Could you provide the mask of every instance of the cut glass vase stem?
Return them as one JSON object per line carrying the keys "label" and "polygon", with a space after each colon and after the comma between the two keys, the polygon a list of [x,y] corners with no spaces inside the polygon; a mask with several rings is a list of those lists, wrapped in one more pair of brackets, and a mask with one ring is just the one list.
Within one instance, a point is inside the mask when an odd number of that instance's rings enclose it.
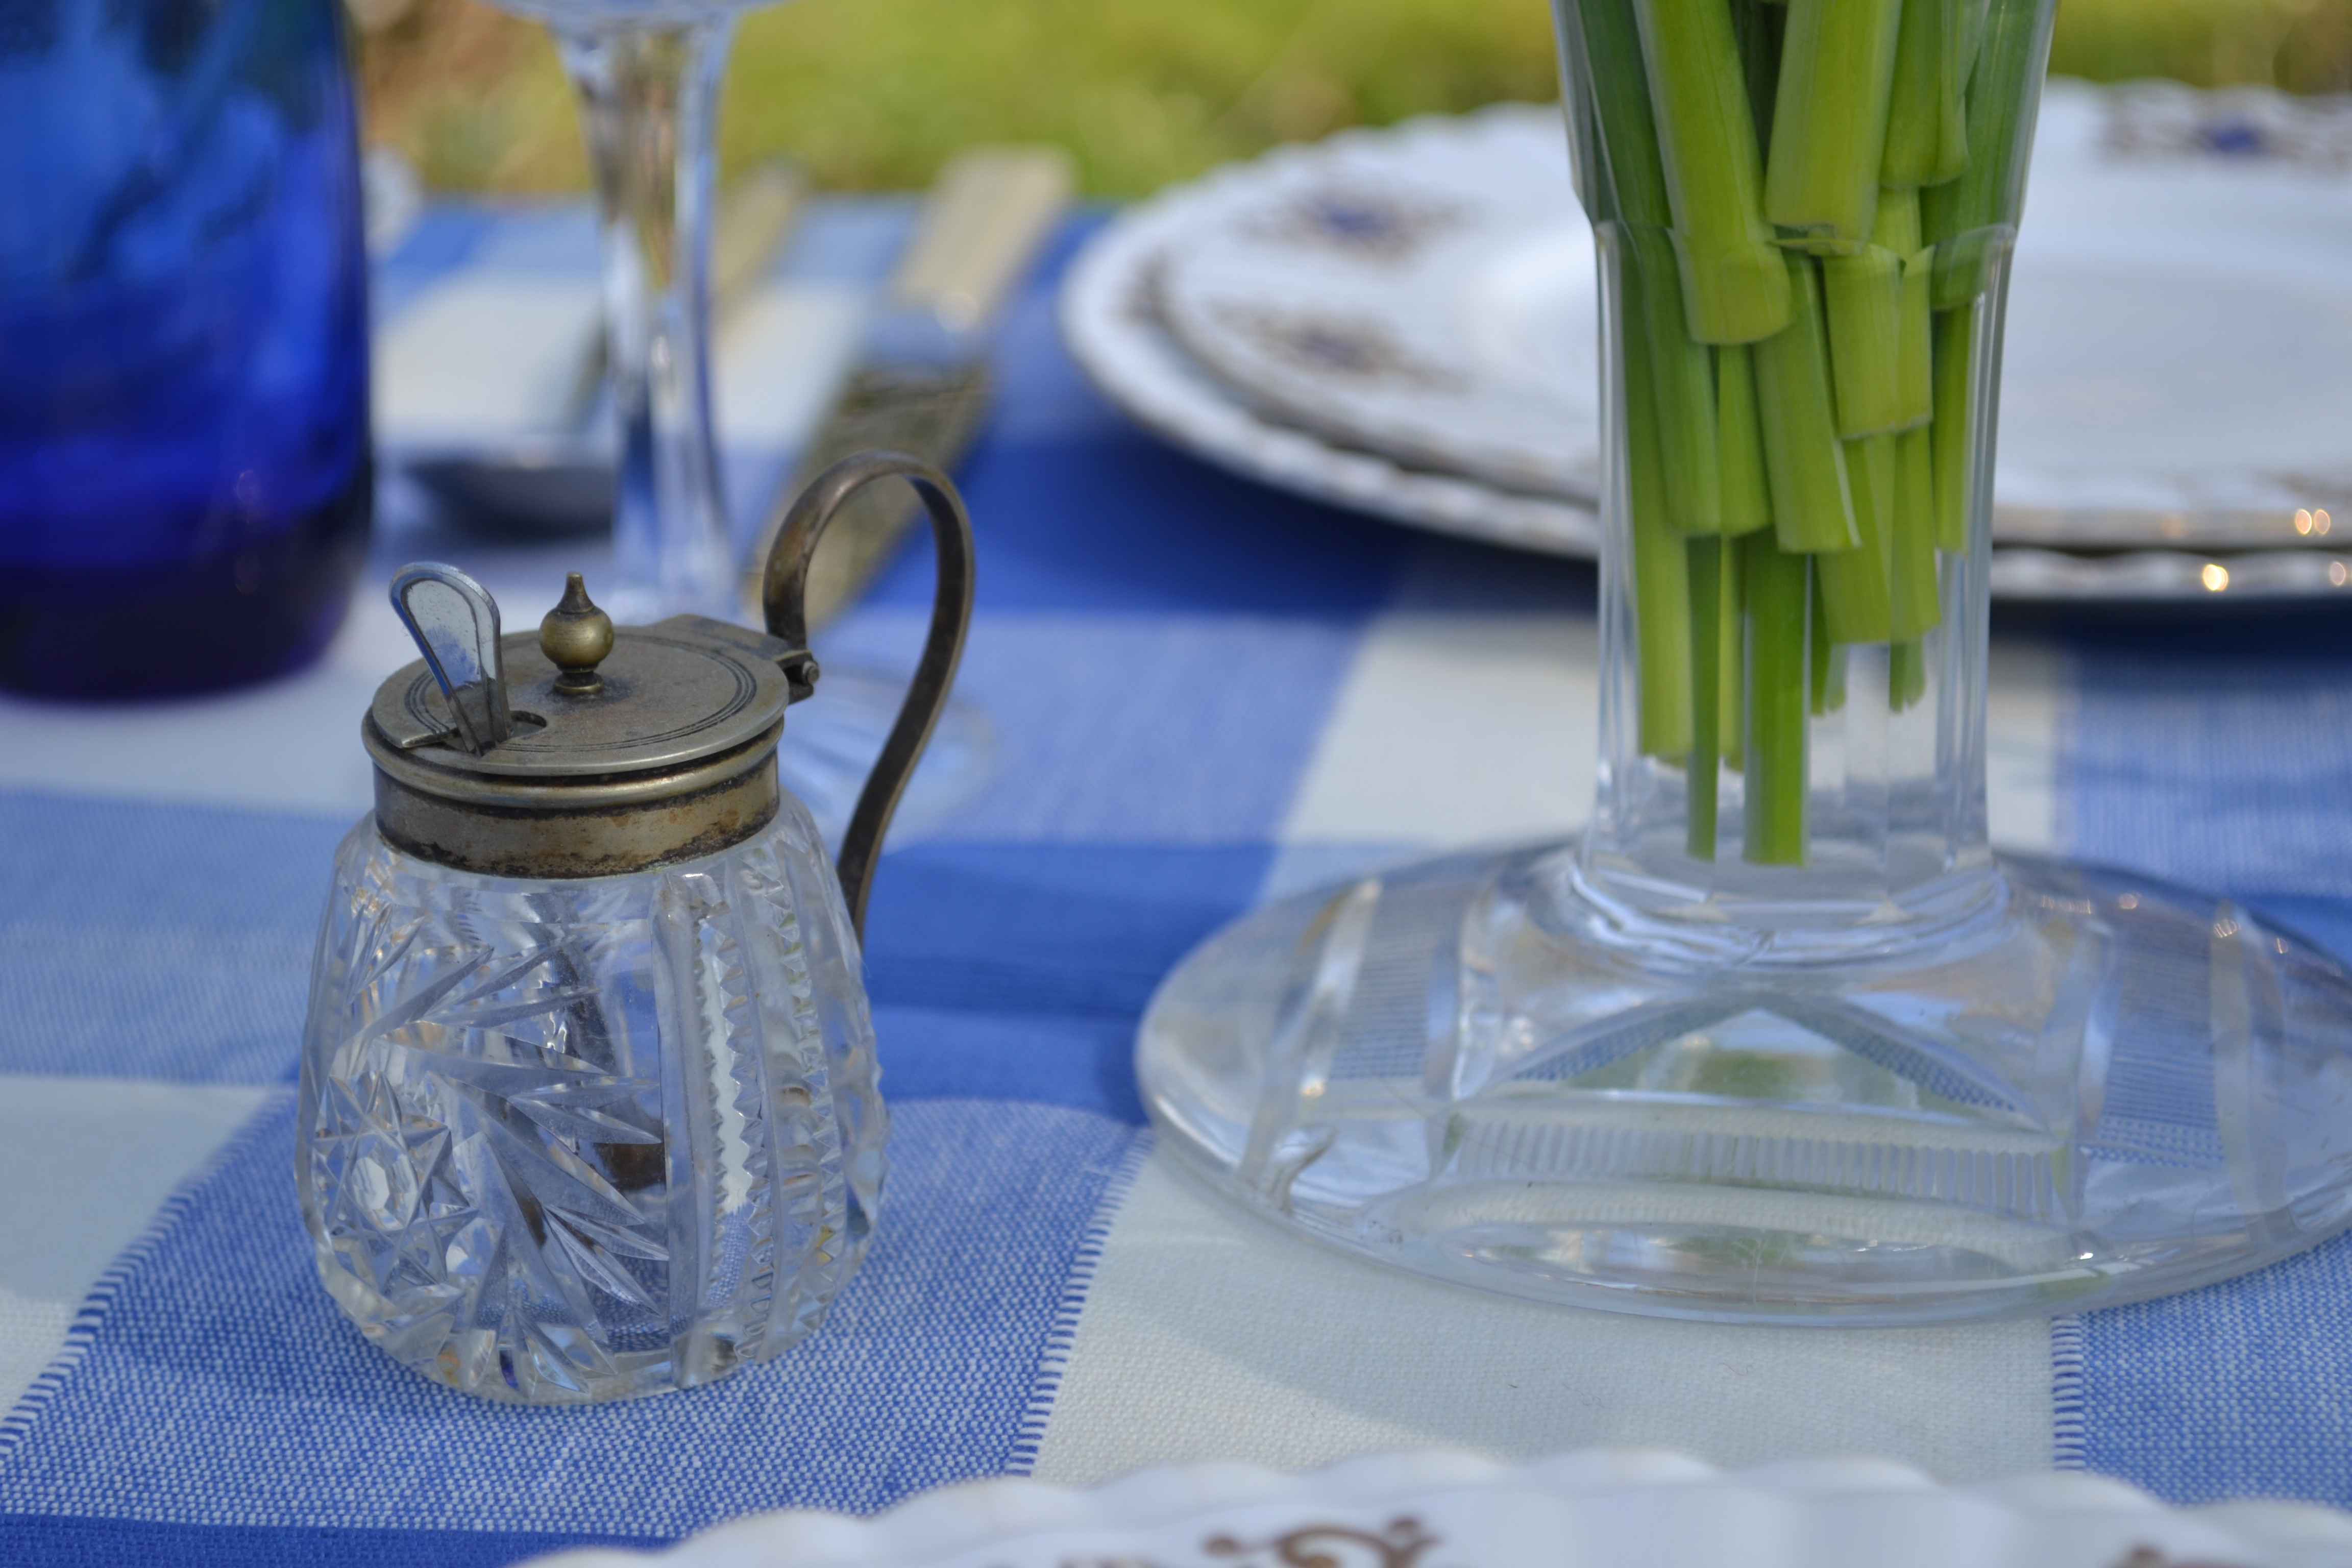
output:
{"label": "cut glass vase stem", "polygon": [[735,583],[715,448],[708,362],[709,267],[713,133],[720,74],[731,38],[732,16],[718,12],[694,19],[621,20],[610,10],[586,7],[548,13],[581,103],[602,228],[610,379],[618,451],[614,529],[615,584],[609,608],[624,622],[646,623],[684,611],[736,619]]}
{"label": "cut glass vase stem", "polygon": [[[1632,0],[1559,0],[1574,169],[1600,244],[1610,468],[1603,491],[1601,766],[1591,823],[1580,841],[1434,860],[1292,900],[1244,918],[1184,960],[1150,1006],[1137,1049],[1141,1090],[1171,1150],[1231,1195],[1301,1233],[1420,1273],[1545,1300],[1695,1319],[1895,1324],[2057,1311],[2162,1294],[2261,1266],[2352,1225],[2352,975],[2307,943],[2233,903],[2121,871],[1995,857],[1986,838],[1984,736],[1990,469],[2006,273],[2050,23],[2050,0],[1991,0],[1974,62],[1927,61],[1915,80],[1967,79],[1969,165],[1944,184],[1891,197],[1860,329],[1822,305],[1822,234],[1783,226],[1791,323],[1747,347],[1662,343],[1656,300],[1680,286],[1680,231],[1660,235],[1659,121],[1635,88],[1691,73],[1628,71],[1628,49],[1674,47],[1672,29],[1635,27]],[[1814,124],[1885,125],[1883,52],[1811,43],[1801,61]],[[1782,75],[1782,32],[1749,20],[1732,31],[1749,99]],[[1861,377],[1878,388],[1876,430],[1840,442],[1832,397]],[[1667,349],[1715,356],[1705,400],[1660,395]],[[1750,389],[1765,485],[1745,450]],[[1731,80],[1711,32],[1706,79]],[[1876,146],[1842,149],[1874,174]],[[1783,133],[1752,114],[1760,149]],[[1673,473],[1677,451],[1714,459]]]}

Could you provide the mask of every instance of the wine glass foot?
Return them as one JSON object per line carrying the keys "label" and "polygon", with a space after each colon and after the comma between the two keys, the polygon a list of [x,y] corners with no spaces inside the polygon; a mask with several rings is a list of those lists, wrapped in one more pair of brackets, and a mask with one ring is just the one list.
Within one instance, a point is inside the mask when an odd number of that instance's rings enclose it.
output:
{"label": "wine glass foot", "polygon": [[2058,1312],[2163,1295],[2263,1267],[2352,1226],[2352,974],[2308,942],[2236,905],[2122,871],[2003,857],[1991,914],[1859,960],[1696,963],[1595,935],[1611,917],[1580,889],[1572,846],[1433,860],[1268,906],[1213,936],[1166,980],[1142,1023],[1137,1058],[1143,1097],[1170,1147],[1217,1188],[1297,1234],[1422,1275],[1544,1301],[1711,1321],[1906,1324]]}

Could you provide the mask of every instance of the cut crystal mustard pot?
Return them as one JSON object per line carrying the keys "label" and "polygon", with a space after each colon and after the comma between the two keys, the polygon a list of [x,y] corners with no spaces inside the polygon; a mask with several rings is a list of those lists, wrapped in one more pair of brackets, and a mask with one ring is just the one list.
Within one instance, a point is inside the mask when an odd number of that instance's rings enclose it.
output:
{"label": "cut crystal mustard pot", "polygon": [[[696,1385],[777,1353],[814,1329],[867,1247],[883,1184],[886,1125],[858,950],[866,895],[887,823],[952,682],[972,599],[970,528],[949,482],[915,458],[868,453],[833,468],[798,501],[779,538],[763,582],[767,635],[696,616],[614,629],[574,576],[538,632],[499,636],[498,605],[462,572],[428,563],[398,574],[392,597],[425,656],[383,684],[362,728],[375,771],[376,807],[342,842],[317,951],[302,1057],[296,1173],[301,1208],[324,1285],[369,1340],[415,1372],[474,1394],[531,1405],[598,1401]],[[778,784],[775,757],[789,704],[812,695],[819,671],[807,648],[802,592],[814,546],[838,506],[865,482],[894,474],[912,481],[933,522],[940,584],[916,679],[845,835],[837,875],[806,808]]]}

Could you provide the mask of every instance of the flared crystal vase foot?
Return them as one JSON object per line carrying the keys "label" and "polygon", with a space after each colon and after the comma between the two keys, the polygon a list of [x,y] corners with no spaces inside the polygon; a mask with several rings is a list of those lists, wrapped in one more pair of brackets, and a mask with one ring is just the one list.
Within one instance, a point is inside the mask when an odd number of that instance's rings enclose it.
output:
{"label": "flared crystal vase foot", "polygon": [[1958,881],[1931,933],[1894,931],[1874,954],[1845,931],[1825,944],[1760,939],[1727,963],[1727,934],[1685,920],[1683,945],[1592,890],[1570,847],[1435,860],[1267,907],[1215,935],[1169,977],[1145,1017],[1138,1056],[1143,1093],[1161,1132],[1187,1163],[1262,1215],[1317,1239],[1422,1274],[1540,1300],[1685,1319],[1891,1325],[2055,1312],[2155,1296],[2230,1277],[2305,1248],[2352,1224],[2352,975],[2307,943],[2234,905],[2120,872],[2005,858]]}

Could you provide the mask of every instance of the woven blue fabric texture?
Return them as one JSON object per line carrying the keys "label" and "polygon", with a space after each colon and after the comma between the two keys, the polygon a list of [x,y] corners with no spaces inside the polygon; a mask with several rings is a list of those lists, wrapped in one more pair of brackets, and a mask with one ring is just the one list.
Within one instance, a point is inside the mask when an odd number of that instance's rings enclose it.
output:
{"label": "woven blue fabric texture", "polygon": [[492,1568],[540,1555],[593,1544],[656,1549],[663,1543],[645,1537],[585,1538],[541,1532],[493,1531],[361,1530],[326,1527],[195,1526],[120,1520],[0,1515],[0,1532],[11,1568],[152,1568],[163,1562],[180,1568],[248,1568],[252,1564],[315,1563],[349,1568]]}
{"label": "woven blue fabric texture", "polygon": [[171,1522],[506,1531],[671,1537],[745,1511],[797,1504],[870,1511],[919,1489],[1005,1470],[1087,1223],[1138,1132],[1110,1119],[1063,1108],[958,1100],[898,1106],[890,1181],[874,1249],[821,1331],[773,1361],[699,1389],[648,1401],[552,1411],[493,1405],[426,1383],[368,1345],[318,1286],[289,1189],[293,1116],[287,1094],[247,1132],[95,1317],[77,1363],[0,1462],[0,1511]]}
{"label": "woven blue fabric texture", "polygon": [[240,810],[158,807],[0,793],[0,984],[10,999],[0,1010],[0,1071],[255,1084],[278,1081],[291,1073],[307,992],[310,957],[334,847],[349,822]]}
{"label": "woven blue fabric texture", "polygon": [[2077,853],[2238,896],[2301,895],[2342,900],[2352,851],[2352,654],[2339,627],[2307,616],[2259,626],[2233,622],[2183,628],[2160,647],[2133,637],[2080,639],[2075,645],[2076,701],[2067,755]]}

